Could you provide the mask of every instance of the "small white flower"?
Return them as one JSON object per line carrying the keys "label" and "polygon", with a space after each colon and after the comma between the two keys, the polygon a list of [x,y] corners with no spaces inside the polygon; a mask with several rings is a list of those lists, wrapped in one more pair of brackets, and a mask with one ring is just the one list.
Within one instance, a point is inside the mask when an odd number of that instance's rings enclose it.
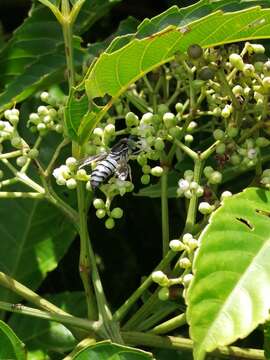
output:
{"label": "small white flower", "polygon": [[180,179],[178,183],[179,188],[183,191],[185,191],[189,189],[190,185],[189,181],[188,181],[184,179]]}

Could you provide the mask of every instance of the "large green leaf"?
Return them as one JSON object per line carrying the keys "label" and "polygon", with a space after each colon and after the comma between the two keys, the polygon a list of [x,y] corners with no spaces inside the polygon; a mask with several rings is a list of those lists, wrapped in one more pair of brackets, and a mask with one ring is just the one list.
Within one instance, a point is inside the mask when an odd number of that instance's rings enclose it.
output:
{"label": "large green leaf", "polygon": [[195,258],[194,269],[195,277],[188,291],[187,298],[188,309],[187,318],[190,325],[190,334],[195,343],[195,360],[203,359],[206,352],[212,351],[220,346],[229,344],[239,338],[244,338],[260,324],[264,322],[269,318],[270,300],[270,207],[270,191],[256,188],[249,188],[242,192],[225,200],[224,204],[211,216],[210,223],[203,232],[200,238],[200,248]]}
{"label": "large green leaf", "polygon": [[4,360],[5,359],[20,360],[26,360],[26,351],[24,345],[21,341],[12,330],[9,326],[2,321],[0,321],[0,358]]}
{"label": "large green leaf", "polygon": [[[35,92],[65,79],[65,69],[66,63],[64,50],[63,37],[60,25],[49,9],[39,5],[34,7],[30,12],[29,16],[19,28],[15,31],[13,36],[6,46],[0,53],[0,85],[4,91],[0,95],[0,112],[11,106],[14,102],[20,102]],[[108,0],[93,0],[91,1],[85,1],[74,28],[75,34],[81,34],[109,11],[119,0],[112,1]],[[75,58],[77,65],[81,64],[83,53],[80,47],[80,38],[74,38]]]}
{"label": "large green leaf", "polygon": [[[75,231],[66,219],[65,216],[50,204],[44,201],[39,201],[23,199],[0,200],[0,270],[13,277],[17,280],[29,286],[33,289],[37,288],[48,272],[54,269],[67,250],[75,235]],[[10,300],[14,298],[13,294],[0,288],[0,300]]]}
{"label": "large green leaf", "polygon": [[84,349],[78,353],[72,358],[75,360],[87,360],[91,359],[96,360],[94,359],[101,360],[149,360],[154,358],[150,353],[140,350],[133,348],[112,343],[108,341],[104,341],[88,347]]}
{"label": "large green leaf", "polygon": [[[77,342],[76,340],[69,330],[63,325],[59,323],[47,321],[42,319],[33,318],[28,316],[23,316],[20,314],[13,314],[9,320],[9,324],[26,345],[28,350],[34,352],[38,350],[42,350],[46,354],[51,351],[62,353],[73,349]],[[85,296],[84,292],[66,292],[53,295],[49,295],[44,297],[62,309],[75,315],[80,317],[84,317],[86,313]]]}

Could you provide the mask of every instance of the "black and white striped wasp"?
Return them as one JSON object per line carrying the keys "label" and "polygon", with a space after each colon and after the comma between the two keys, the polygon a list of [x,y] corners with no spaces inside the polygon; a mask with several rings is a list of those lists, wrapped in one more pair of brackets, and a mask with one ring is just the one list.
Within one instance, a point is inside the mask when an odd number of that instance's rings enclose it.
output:
{"label": "black and white striped wasp", "polygon": [[79,164],[79,169],[91,164],[97,161],[97,164],[91,174],[91,178],[90,182],[93,190],[97,188],[112,176],[116,176],[119,179],[124,181],[129,177],[131,180],[131,172],[130,167],[128,163],[130,153],[132,153],[133,149],[136,148],[136,142],[129,138],[123,138],[114,145],[109,152],[105,152],[83,159]]}

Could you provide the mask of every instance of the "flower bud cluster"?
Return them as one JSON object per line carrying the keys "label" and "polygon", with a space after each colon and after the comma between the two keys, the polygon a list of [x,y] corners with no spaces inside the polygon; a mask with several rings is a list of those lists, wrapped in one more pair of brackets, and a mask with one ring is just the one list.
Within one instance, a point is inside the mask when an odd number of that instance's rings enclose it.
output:
{"label": "flower bud cluster", "polygon": [[19,121],[19,110],[15,108],[11,109],[4,112],[4,118],[7,120],[0,120],[0,143],[5,142],[3,141],[8,141],[10,142],[12,147],[14,147],[18,149],[22,148],[23,143],[21,138],[18,134],[17,130],[17,126]]}
{"label": "flower bud cluster", "polygon": [[69,189],[71,190],[76,188],[77,187],[77,183],[78,181],[82,181],[86,182],[89,181],[90,176],[86,173],[85,169],[77,169],[77,161],[74,157],[70,157],[66,159],[65,165],[61,165],[61,166],[55,169],[54,168],[53,175],[56,179],[56,183],[61,186],[65,186]]}
{"label": "flower bud cluster", "polygon": [[42,105],[37,108],[37,112],[34,112],[29,115],[29,118],[27,124],[30,129],[33,133],[37,132],[42,136],[46,135],[49,131],[54,131],[60,133],[64,132],[63,131],[63,126],[61,123],[61,116],[59,110],[58,110],[50,105],[44,106],[46,105]]}
{"label": "flower bud cluster", "polygon": [[262,174],[261,177],[261,182],[266,188],[270,188],[270,169],[265,169]]}
{"label": "flower bud cluster", "polygon": [[197,197],[201,197],[202,196],[204,192],[203,187],[198,184],[198,183],[194,181],[194,174],[192,170],[186,170],[184,173],[184,178],[181,178],[178,182],[177,196],[181,197],[185,197],[189,199],[191,199],[194,193]]}
{"label": "flower bud cluster", "polygon": [[107,219],[105,221],[105,228],[110,229],[114,228],[115,224],[115,220],[118,219],[122,218],[123,214],[123,210],[119,207],[116,207],[111,210],[107,204],[100,198],[95,198],[93,202],[93,206],[95,207],[96,211],[96,216],[100,219],[104,219],[107,215]]}

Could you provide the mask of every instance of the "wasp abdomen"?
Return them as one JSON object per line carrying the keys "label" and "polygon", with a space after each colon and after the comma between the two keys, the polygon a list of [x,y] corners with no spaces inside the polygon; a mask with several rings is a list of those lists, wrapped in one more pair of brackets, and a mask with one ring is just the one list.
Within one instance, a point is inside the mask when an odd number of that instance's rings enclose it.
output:
{"label": "wasp abdomen", "polygon": [[91,174],[91,185],[92,189],[96,188],[109,178],[114,173],[116,168],[118,164],[116,160],[111,156],[109,155],[107,158],[98,163],[98,164]]}

